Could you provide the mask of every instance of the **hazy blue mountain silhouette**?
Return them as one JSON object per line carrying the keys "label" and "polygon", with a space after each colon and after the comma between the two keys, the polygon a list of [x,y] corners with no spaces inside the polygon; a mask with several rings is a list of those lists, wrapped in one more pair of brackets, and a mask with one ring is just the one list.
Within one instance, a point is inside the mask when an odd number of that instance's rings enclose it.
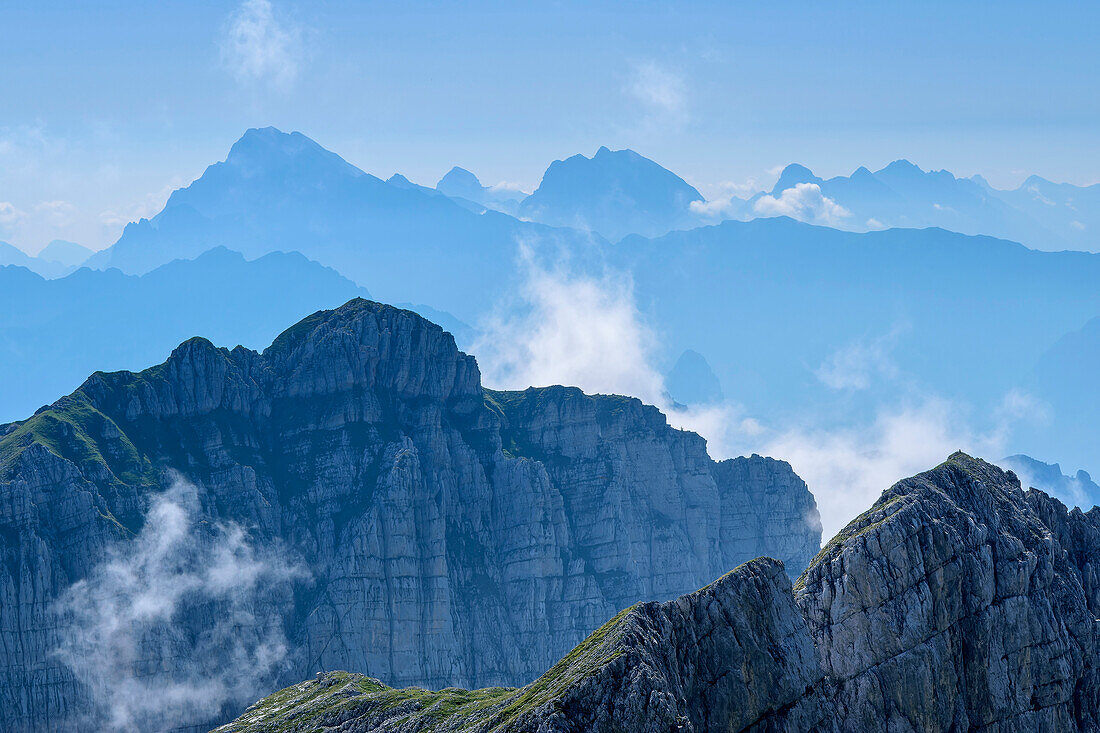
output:
{"label": "hazy blue mountain silhouette", "polygon": [[932,229],[852,233],[778,218],[726,223],[651,239],[630,236],[614,246],[614,263],[632,274],[639,307],[658,328],[669,358],[691,347],[704,352],[728,395],[756,415],[807,422],[846,419],[913,396],[931,393],[972,403],[980,414],[992,414],[1007,391],[1017,387],[1026,371],[1055,338],[1100,311],[1100,254],[1039,252],[1011,242]]}
{"label": "hazy blue mountain silhouette", "polygon": [[777,214],[777,208],[760,199],[767,197],[780,199],[801,184],[817,185],[823,195],[846,212],[829,220],[830,225],[855,232],[894,227],[905,228],[937,227],[968,234],[982,234],[1004,238],[1044,250],[1078,249],[1100,251],[1100,185],[1085,187],[1052,183],[1034,175],[1015,190],[996,190],[980,176],[959,179],[946,170],[926,171],[906,160],[898,160],[875,172],[861,166],[850,175],[823,179],[801,164],[788,164],[771,190],[745,199],[731,198],[719,217],[744,220]]}
{"label": "hazy blue mountain silhouette", "polygon": [[973,180],[957,178],[947,170],[925,171],[906,160],[897,160],[874,173],[862,166],[850,175],[821,180],[802,165],[791,165],[784,170],[770,195],[776,196],[800,183],[813,183],[820,186],[822,194],[846,209],[849,215],[836,223],[842,227],[858,231],[887,227],[938,227],[966,234],[982,234],[1021,241],[1036,247],[1048,249],[1064,249],[1055,233],[1038,220],[1008,204],[992,189]]}
{"label": "hazy blue mountain silhouette", "polygon": [[537,190],[520,203],[519,216],[548,224],[595,231],[612,241],[633,233],[645,236],[657,236],[677,228],[695,226],[698,222],[690,207],[691,202],[704,200],[701,194],[677,175],[631,150],[614,151],[602,146],[591,159],[579,154],[566,159],[553,162],[546,171]]}
{"label": "hazy blue mountain silhouette", "polygon": [[1050,494],[1071,507],[1077,506],[1086,511],[1100,503],[1100,487],[1092,479],[1089,473],[1081,469],[1073,476],[1065,475],[1058,463],[1051,464],[1043,462],[1023,454],[1018,454],[1004,458],[998,462],[1001,467],[1015,471],[1025,487],[1037,488]]}
{"label": "hazy blue mountain silhouette", "polygon": [[1063,242],[1068,246],[1079,249],[1100,250],[1100,184],[1082,187],[1064,183],[1055,183],[1034,175],[1026,179],[1018,188],[1011,190],[999,190],[991,188],[980,175],[974,177],[975,182],[987,188],[997,197],[1041,223],[1057,237],[1057,241]]}
{"label": "hazy blue mountain silhouette", "polygon": [[362,284],[369,284],[380,300],[428,302],[468,320],[490,308],[495,287],[513,273],[518,242],[535,238],[573,243],[586,239],[581,234],[525,222],[494,211],[479,213],[448,197],[398,178],[390,184],[357,168],[301,134],[266,128],[250,130],[232,147],[225,161],[212,165],[193,183],[172,193],[164,209],[153,218],[128,225],[116,244],[91,258],[86,265],[97,268],[117,267],[128,273],[143,273],[173,259],[193,257],[214,246],[227,246],[253,258],[272,251],[298,251]]}
{"label": "hazy blue mountain silhouette", "polygon": [[[1043,253],[990,237],[969,237],[936,228],[857,233],[805,225],[782,218],[727,223],[651,238],[630,235],[612,247],[598,236],[518,220],[459,194],[478,195],[479,180],[459,170],[445,176],[440,191],[394,176],[388,182],[363,172],[304,136],[268,129],[247,131],[226,157],[186,188],[174,192],[160,215],[128,226],[116,246],[92,257],[88,264],[142,273],[162,263],[226,244],[252,258],[276,250],[296,250],[371,288],[378,299],[401,303],[428,303],[452,314],[457,323],[478,323],[516,283],[519,242],[563,245],[573,252],[572,264],[598,272],[605,263],[626,270],[634,279],[642,310],[658,330],[668,364],[689,348],[704,353],[726,394],[759,416],[835,420],[866,414],[884,401],[930,392],[972,403],[979,414],[992,414],[1005,392],[1026,382],[1028,371],[1054,342],[1100,312],[1100,257],[1082,253]],[[538,190],[522,202],[520,211],[545,204],[546,221],[586,225],[609,234],[690,225],[698,192],[671,173],[633,152],[602,149],[591,159],[579,155],[551,165]],[[996,221],[1005,227],[1039,226],[981,183],[899,161],[874,173],[863,167],[848,177],[823,180],[801,165],[787,167],[773,195],[803,183],[813,183],[850,210],[853,223],[865,214],[923,226],[913,212],[961,229]],[[1076,436],[1057,429],[1012,449],[1087,467],[1096,465],[1086,414]],[[1064,441],[1066,452],[1051,450],[1046,442]],[[1057,188],[1063,202],[1078,194]],[[1050,401],[1075,399],[1052,392]]]}
{"label": "hazy blue mountain silhouette", "polygon": [[1065,464],[1095,468],[1100,465],[1100,317],[1094,317],[1080,327],[1070,329],[1033,361],[1034,365],[1022,383],[1022,389],[1040,399],[1047,412],[1026,426],[1027,443],[1035,453],[1045,456],[1056,457]]}
{"label": "hazy blue mountain silhouette", "polygon": [[679,403],[687,405],[696,405],[718,403],[722,401],[724,397],[719,379],[703,355],[696,351],[687,348],[679,357],[673,367],[665,376],[665,387],[672,399]]}
{"label": "hazy blue mountain silhouette", "polygon": [[22,250],[6,242],[0,241],[0,267],[7,266],[14,266],[23,267],[46,278],[54,278],[63,276],[74,270],[72,266],[34,256],[29,255]]}
{"label": "hazy blue mountain silhouette", "polygon": [[485,187],[471,171],[455,166],[436,184],[436,190],[452,198],[470,201],[485,207],[513,215],[517,214],[519,205],[526,195],[518,191]]}
{"label": "hazy blue mountain silhouette", "polygon": [[172,262],[141,276],[126,275],[118,270],[96,271],[84,268],[64,278],[48,280],[19,266],[0,267],[0,422],[27,416],[40,406],[75,388],[94,370],[140,369],[159,362],[181,341],[198,334],[209,335],[220,343],[262,348],[289,323],[320,309],[335,307],[356,296],[367,297],[367,292],[333,270],[307,260],[301,253],[274,253],[249,262],[240,254],[221,248],[204,253],[196,259]]}
{"label": "hazy blue mountain silhouette", "polygon": [[57,263],[69,267],[77,267],[93,255],[94,251],[76,243],[64,240],[54,239],[35,255],[38,259]]}

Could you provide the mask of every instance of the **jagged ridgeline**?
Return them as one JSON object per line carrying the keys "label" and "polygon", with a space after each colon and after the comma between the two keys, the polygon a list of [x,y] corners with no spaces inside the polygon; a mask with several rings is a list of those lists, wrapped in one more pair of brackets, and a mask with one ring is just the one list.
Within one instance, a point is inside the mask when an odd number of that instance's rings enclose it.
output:
{"label": "jagged ridgeline", "polygon": [[[814,498],[787,463],[757,456],[714,462],[697,434],[673,429],[657,409],[627,397],[587,395],[567,386],[501,392],[483,389],[474,357],[459,352],[450,334],[414,313],[355,299],[337,310],[318,312],[284,332],[261,354],[239,347],[229,351],[197,337],[180,345],[165,363],[140,372],[95,373],[76,391],[24,421],[0,427],[0,628],[5,649],[0,672],[0,730],[128,727],[160,730],[167,722],[200,724],[226,721],[263,693],[329,669],[355,669],[395,686],[527,685],[621,609],[641,601],[672,599],[759,555],[781,558],[794,573],[806,566],[821,545]],[[185,708],[157,686],[181,679],[207,695],[217,709]],[[125,616],[143,629],[138,636],[92,620],[103,608],[118,617],[121,592],[130,593]],[[225,679],[229,663],[258,673],[246,680]],[[148,590],[132,579],[163,577],[170,579]],[[201,684],[218,675],[218,696]],[[281,567],[277,584],[260,570]],[[210,649],[209,659],[194,660],[195,648]],[[156,611],[163,623],[143,625]]]}
{"label": "jagged ridgeline", "polygon": [[637,604],[614,617],[536,681],[520,689],[447,690],[393,689],[365,676],[332,671],[264,698],[219,733],[267,733],[273,731],[538,733],[709,731],[791,733],[986,731],[1001,733],[1098,731],[1100,723],[1100,507],[1085,514],[1034,490],[1023,492],[1015,476],[959,452],[937,468],[896,484],[822,550],[793,588],[778,562],[763,557],[742,565],[706,588],[669,602]]}

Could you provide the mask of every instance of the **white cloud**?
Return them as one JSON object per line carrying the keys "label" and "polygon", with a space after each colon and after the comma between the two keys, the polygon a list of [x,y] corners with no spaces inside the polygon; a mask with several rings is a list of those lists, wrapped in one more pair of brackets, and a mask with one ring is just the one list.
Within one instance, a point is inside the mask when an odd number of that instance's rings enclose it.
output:
{"label": "white cloud", "polygon": [[[281,556],[276,548],[255,549],[244,530],[235,524],[212,524],[202,520],[197,488],[177,478],[169,490],[153,499],[140,532],[133,540],[119,545],[83,579],[64,592],[54,607],[63,639],[53,653],[86,688],[96,708],[85,720],[68,722],[89,729],[132,731],[201,724],[225,712],[226,705],[240,706],[269,690],[285,664],[287,649],[275,598],[288,598],[294,581],[305,578],[305,570]],[[182,617],[201,620],[198,626],[179,624]]]}
{"label": "white cloud", "polygon": [[42,201],[35,206],[35,212],[42,215],[45,220],[55,227],[64,227],[69,225],[75,212],[75,208],[71,203],[62,200]]}
{"label": "white cloud", "polygon": [[874,218],[869,218],[866,223],[867,228],[872,229],[885,229],[886,225]]}
{"label": "white cloud", "polygon": [[241,83],[257,84],[280,90],[286,90],[296,81],[302,61],[302,29],[286,20],[277,17],[270,0],[244,0],[231,17],[222,40],[222,62]]}
{"label": "white cloud", "polygon": [[[712,457],[731,457],[735,448],[727,441],[729,424],[739,424],[736,408],[730,405],[682,407],[673,403],[665,388],[663,376],[655,366],[657,337],[636,307],[630,277],[608,269],[596,275],[571,270],[567,262],[561,258],[549,263],[539,260],[531,243],[520,245],[520,262],[525,274],[515,301],[481,325],[480,337],[470,350],[477,355],[486,386],[511,389],[560,384],[579,387],[587,393],[618,394],[636,397],[663,410],[671,426],[695,431],[708,438],[708,449]],[[751,421],[743,429],[753,430]]]}
{"label": "white cloud", "polygon": [[1072,220],[1070,226],[1079,231],[1084,231],[1086,228],[1085,224],[1077,220]]}
{"label": "white cloud", "polygon": [[742,182],[727,181],[716,184],[695,186],[706,196],[707,201],[692,201],[689,205],[692,212],[705,219],[721,219],[739,216],[748,199],[760,190],[760,185],[755,178],[751,177]]}
{"label": "white cloud", "polygon": [[683,78],[653,61],[635,64],[625,89],[626,93],[638,102],[643,112],[643,124],[651,128],[677,127],[685,123],[688,118],[687,89]]}
{"label": "white cloud", "polygon": [[721,198],[704,201],[694,201],[690,202],[689,207],[692,212],[701,217],[709,219],[721,219],[736,215],[744,202],[736,200],[733,196],[728,198]]}
{"label": "white cloud", "polygon": [[754,212],[762,216],[788,216],[803,222],[833,226],[840,225],[850,215],[849,211],[822,193],[819,185],[815,183],[798,183],[794,187],[783,190],[778,197],[770,195],[761,196],[753,205]]}
{"label": "white cloud", "polygon": [[892,349],[900,330],[895,329],[889,333],[876,339],[855,341],[831,353],[814,372],[820,382],[831,389],[838,390],[862,390],[868,388],[876,378],[895,379],[899,372],[889,353]]}
{"label": "white cloud", "polygon": [[0,225],[10,226],[24,218],[26,214],[10,202],[0,202]]}
{"label": "white cloud", "polygon": [[987,432],[975,432],[968,427],[969,421],[963,411],[948,401],[930,396],[909,407],[882,408],[872,422],[841,428],[817,429],[798,427],[778,430],[757,444],[761,452],[787,460],[815,494],[822,519],[824,542],[869,507],[883,491],[899,480],[937,465],[953,452],[960,449],[981,457],[993,458],[1003,455],[1007,425],[1003,424]]}
{"label": "white cloud", "polygon": [[[869,418],[821,428],[798,420],[780,423],[746,413],[733,401],[701,409],[680,409],[669,400],[657,364],[658,339],[635,304],[632,283],[626,275],[605,271],[596,276],[558,265],[539,264],[530,247],[523,247],[522,263],[527,272],[521,286],[519,307],[513,307],[483,326],[481,339],[470,350],[477,355],[487,386],[513,389],[554,384],[576,385],[588,392],[628,394],[661,408],[672,426],[696,431],[708,440],[708,453],[716,459],[755,452],[787,460],[807,482],[819,505],[825,541],[875,501],[881,492],[899,480],[937,465],[959,448],[986,459],[1002,456],[1014,423],[1042,418],[1042,406],[1023,393],[1010,392],[990,417],[991,427],[976,430],[966,407],[931,394],[910,396],[905,403],[880,404]],[[816,369],[819,380],[834,389],[863,389],[877,379],[898,379],[898,369],[889,357],[893,344],[903,325],[874,340],[853,342],[829,357]]]}
{"label": "white cloud", "polygon": [[533,189],[529,186],[519,182],[507,181],[501,181],[489,187],[492,191],[507,194],[520,194],[526,196],[528,191]]}
{"label": "white cloud", "polygon": [[472,350],[479,358],[487,385],[516,389],[557,384],[578,386],[589,392],[629,394],[651,402],[660,399],[664,389],[661,376],[649,366],[655,342],[634,304],[631,279],[624,275],[607,271],[598,277],[570,272],[566,262],[539,263],[531,244],[522,244],[519,255],[525,272],[519,307],[493,317],[482,330],[484,334]]}

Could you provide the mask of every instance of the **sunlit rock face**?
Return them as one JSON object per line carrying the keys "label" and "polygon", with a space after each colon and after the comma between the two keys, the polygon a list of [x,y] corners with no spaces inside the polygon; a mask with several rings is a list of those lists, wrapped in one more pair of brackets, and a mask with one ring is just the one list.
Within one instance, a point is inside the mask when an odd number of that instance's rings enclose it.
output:
{"label": "sunlit rock face", "polygon": [[1100,508],[1085,514],[1034,490],[1024,493],[1015,475],[958,452],[937,468],[896,484],[828,544],[791,588],[778,562],[763,558],[742,565],[704,589],[669,602],[636,605],[613,618],[530,686],[516,690],[395,690],[360,675],[333,674],[293,686],[259,701],[225,731],[312,730],[433,732],[454,731],[628,731],[635,733],[726,731],[761,733],[921,732],[990,731],[1010,733],[1100,730],[1100,582]]}
{"label": "sunlit rock face", "polygon": [[1100,510],[1068,512],[1061,503],[1038,491],[1023,492],[1015,475],[960,453],[935,469],[896,484],[829,543],[796,584],[795,598],[805,614],[836,704],[836,718],[841,730],[926,731],[984,730],[997,731],[1096,731],[1100,712],[1100,598],[1097,594],[1097,554],[1100,550]]}
{"label": "sunlit rock face", "polygon": [[[0,624],[7,648],[0,680],[0,727],[12,730],[89,725],[106,715],[85,679],[53,651],[66,645],[73,630],[58,622],[55,600],[71,585],[97,571],[115,550],[138,538],[172,471],[197,488],[196,529],[240,527],[255,551],[273,548],[303,572],[280,590],[248,596],[244,640],[281,624],[284,647],[260,689],[236,690],[201,719],[171,723],[226,720],[264,692],[323,670],[352,668],[396,686],[527,684],[620,609],[639,601],[674,599],[758,555],[777,555],[796,573],[821,545],[814,497],[786,463],[756,456],[714,463],[699,435],[670,428],[659,411],[632,398],[588,395],[564,386],[499,393],[482,388],[476,361],[458,350],[449,333],[411,312],[357,299],[336,310],[319,312],[287,330],[262,354],[242,348],[225,351],[198,337],[179,346],[165,363],[140,373],[96,373],[75,393],[23,422],[0,427],[0,535],[5,561],[0,567]],[[172,680],[223,607],[196,598],[174,617],[154,646],[142,647],[144,672]],[[156,728],[166,723],[151,714],[139,723]]]}

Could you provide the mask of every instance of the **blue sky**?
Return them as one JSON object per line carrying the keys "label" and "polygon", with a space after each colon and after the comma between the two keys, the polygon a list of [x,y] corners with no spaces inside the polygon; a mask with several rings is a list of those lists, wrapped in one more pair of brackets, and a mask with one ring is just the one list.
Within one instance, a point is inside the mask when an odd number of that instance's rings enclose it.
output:
{"label": "blue sky", "polygon": [[964,175],[982,172],[997,186],[1015,186],[1028,173],[1080,184],[1100,181],[1100,43],[1100,3],[576,3],[248,2],[8,2],[0,15],[0,238],[33,252],[57,236],[98,248],[112,243],[126,221],[157,212],[171,189],[194,179],[248,127],[270,125],[304,132],[366,170],[386,178],[395,171],[430,185],[455,163],[470,168],[489,184],[508,182],[533,188],[549,161],[602,146],[634,148],[684,176],[706,193],[772,184],[777,167],[796,160],[824,175],[846,174],[861,164],[876,168],[898,157]]}

